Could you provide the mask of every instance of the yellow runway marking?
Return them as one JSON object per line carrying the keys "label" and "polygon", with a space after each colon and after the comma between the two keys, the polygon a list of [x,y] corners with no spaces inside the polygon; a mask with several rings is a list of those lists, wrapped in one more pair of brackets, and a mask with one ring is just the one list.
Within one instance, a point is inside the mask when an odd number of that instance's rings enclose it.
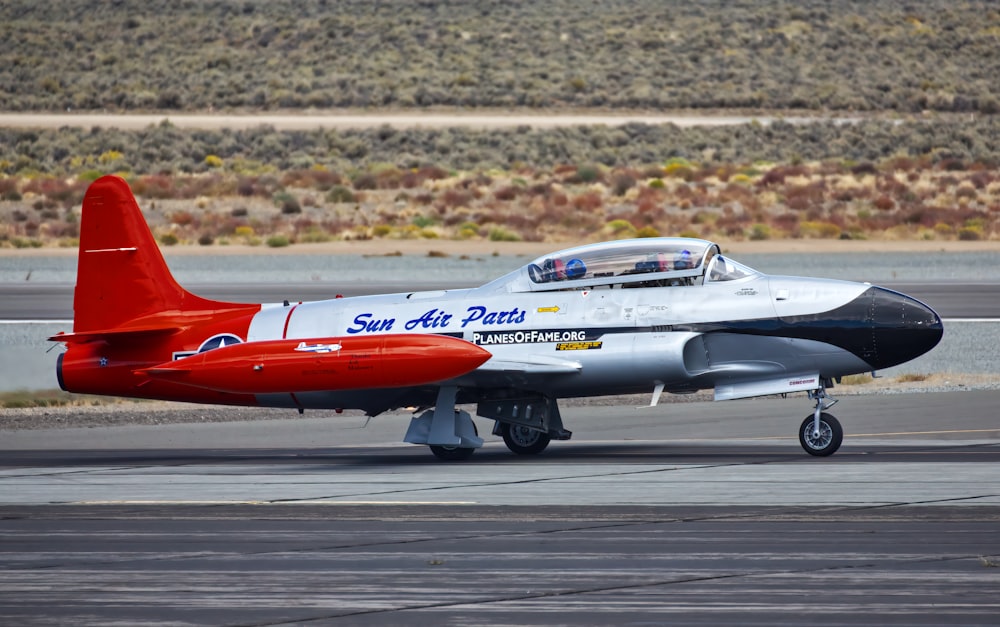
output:
{"label": "yellow runway marking", "polygon": [[303,504],[342,505],[469,505],[479,504],[475,501],[344,501],[332,499],[302,499],[300,500],[281,500],[277,501],[263,500],[103,500],[81,501],[72,502],[71,505],[168,505],[172,506],[183,505],[294,505]]}
{"label": "yellow runway marking", "polygon": [[994,429],[951,430],[927,431],[893,432],[862,434],[845,434],[845,437],[869,437],[892,436],[919,435],[935,435],[954,434],[977,433],[995,433],[1000,434],[1000,428]]}

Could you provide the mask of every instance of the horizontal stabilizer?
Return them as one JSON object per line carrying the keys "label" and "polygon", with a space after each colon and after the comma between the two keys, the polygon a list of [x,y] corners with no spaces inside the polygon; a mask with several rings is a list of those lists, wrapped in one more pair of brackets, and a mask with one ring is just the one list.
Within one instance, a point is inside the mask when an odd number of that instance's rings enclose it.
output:
{"label": "horizontal stabilizer", "polygon": [[172,334],[181,331],[180,327],[172,326],[156,326],[154,327],[140,327],[121,329],[108,329],[84,332],[66,333],[61,332],[48,338],[49,341],[62,342],[69,344],[80,344],[98,341],[112,342],[130,340],[137,338]]}

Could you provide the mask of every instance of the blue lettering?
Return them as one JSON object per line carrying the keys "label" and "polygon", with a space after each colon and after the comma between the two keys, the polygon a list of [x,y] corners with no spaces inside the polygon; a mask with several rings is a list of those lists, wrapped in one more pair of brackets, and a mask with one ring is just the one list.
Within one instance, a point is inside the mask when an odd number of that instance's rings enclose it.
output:
{"label": "blue lettering", "polygon": [[486,314],[486,308],[481,306],[472,306],[467,309],[468,316],[462,320],[462,328],[465,328],[467,325],[480,319]]}
{"label": "blue lettering", "polygon": [[406,330],[412,330],[418,326],[426,329],[433,328],[441,328],[449,325],[452,315],[447,314],[443,311],[439,311],[435,308],[425,313],[418,318],[408,321],[405,325]]}
{"label": "blue lettering", "polygon": [[394,318],[381,320],[377,319],[373,319],[373,314],[369,313],[363,313],[354,318],[353,325],[347,329],[347,333],[351,334],[379,332],[391,330],[395,322]]}
{"label": "blue lettering", "polygon": [[468,308],[467,315],[462,321],[462,329],[474,322],[479,322],[483,325],[523,324],[525,320],[525,312],[515,308],[509,311],[498,311],[490,312],[485,307],[479,306],[473,306]]}

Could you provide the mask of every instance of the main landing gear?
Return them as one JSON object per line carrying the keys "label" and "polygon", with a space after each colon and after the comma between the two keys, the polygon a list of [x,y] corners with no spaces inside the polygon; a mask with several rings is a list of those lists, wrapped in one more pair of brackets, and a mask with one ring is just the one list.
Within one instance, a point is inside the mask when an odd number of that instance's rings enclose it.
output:
{"label": "main landing gear", "polygon": [[[572,433],[563,427],[556,399],[540,396],[525,398],[506,398],[480,402],[477,409],[477,415],[495,420],[493,434],[502,436],[505,443],[512,452],[519,455],[534,455],[543,451],[552,440],[569,440]],[[483,444],[469,413],[455,409],[455,402],[458,391],[456,387],[444,387],[439,389],[434,410],[426,411],[411,420],[404,441],[410,443],[428,445],[432,453],[438,458],[445,461],[460,461],[468,459]]]}
{"label": "main landing gear", "polygon": [[552,440],[569,440],[573,434],[564,428],[556,398],[537,396],[528,398],[502,399],[480,402],[476,414],[496,420],[492,435],[501,436],[509,450],[518,455],[535,455],[544,451]]}
{"label": "main landing gear", "polygon": [[461,461],[469,458],[475,450],[483,445],[483,440],[479,436],[469,413],[455,409],[457,387],[443,387],[439,390],[435,407],[412,419],[404,438],[405,442],[417,444],[427,444],[434,455],[443,461]]}
{"label": "main landing gear", "polygon": [[824,412],[838,401],[827,396],[825,388],[821,387],[816,390],[808,392],[810,399],[815,400],[815,408],[813,413],[807,416],[800,426],[798,434],[800,443],[803,449],[811,455],[822,457],[829,456],[835,453],[841,446],[844,434],[842,427],[837,419],[832,415]]}
{"label": "main landing gear", "polygon": [[518,455],[534,455],[540,453],[547,447],[552,439],[548,434],[527,426],[498,422],[495,432],[499,432],[509,450]]}

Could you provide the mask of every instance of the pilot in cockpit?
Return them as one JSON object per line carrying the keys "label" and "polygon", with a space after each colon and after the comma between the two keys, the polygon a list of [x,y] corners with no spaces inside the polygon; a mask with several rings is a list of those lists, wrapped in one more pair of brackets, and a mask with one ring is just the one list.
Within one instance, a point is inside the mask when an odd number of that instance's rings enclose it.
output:
{"label": "pilot in cockpit", "polygon": [[677,270],[690,269],[695,268],[694,259],[690,251],[685,249],[678,252],[675,256],[673,269]]}

